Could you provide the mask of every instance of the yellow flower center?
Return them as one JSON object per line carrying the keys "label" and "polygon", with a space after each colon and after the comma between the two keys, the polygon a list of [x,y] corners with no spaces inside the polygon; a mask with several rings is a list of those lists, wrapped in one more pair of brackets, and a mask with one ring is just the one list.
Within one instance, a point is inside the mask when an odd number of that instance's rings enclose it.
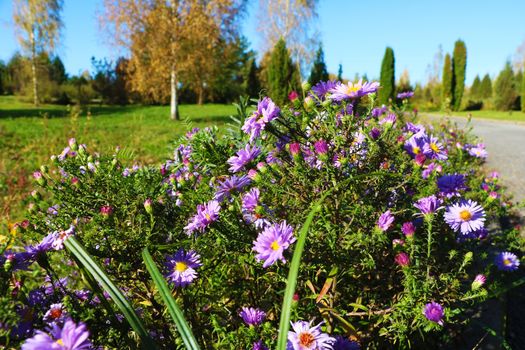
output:
{"label": "yellow flower center", "polygon": [[463,221],[467,221],[471,219],[472,218],[472,214],[467,210],[462,210],[459,214],[460,217]]}
{"label": "yellow flower center", "polygon": [[503,262],[504,265],[507,266],[511,265],[511,261],[508,259],[504,259]]}
{"label": "yellow flower center", "polygon": [[182,262],[177,262],[175,265],[175,270],[179,272],[183,272],[187,270],[188,269],[188,265],[186,263]]}
{"label": "yellow flower center", "polygon": [[207,220],[211,220],[211,218],[210,214],[206,213],[205,216]]}
{"label": "yellow flower center", "polygon": [[60,346],[64,346],[63,340],[61,338],[57,340],[56,339],[56,343],[60,345]]}
{"label": "yellow flower center", "polygon": [[439,152],[439,148],[438,147],[435,143],[431,143],[430,146],[431,149],[435,152]]}
{"label": "yellow flower center", "polygon": [[271,248],[275,251],[279,249],[280,247],[279,243],[277,241],[273,241],[271,244]]}
{"label": "yellow flower center", "polygon": [[311,346],[314,342],[315,340],[314,336],[310,333],[300,333],[299,336],[299,345],[307,347]]}
{"label": "yellow flower center", "polygon": [[351,94],[355,93],[355,92],[359,91],[360,87],[360,86],[356,84],[357,85],[349,84],[346,88],[346,94],[350,95]]}
{"label": "yellow flower center", "polygon": [[420,153],[420,147],[416,146],[414,146],[413,149],[413,153],[417,155],[418,154]]}

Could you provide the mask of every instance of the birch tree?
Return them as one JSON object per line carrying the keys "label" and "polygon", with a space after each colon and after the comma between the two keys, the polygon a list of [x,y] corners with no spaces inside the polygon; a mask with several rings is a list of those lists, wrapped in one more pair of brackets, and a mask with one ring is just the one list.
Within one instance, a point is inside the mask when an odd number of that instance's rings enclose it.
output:
{"label": "birch tree", "polygon": [[37,61],[40,54],[44,52],[50,53],[54,51],[58,43],[63,25],[61,20],[62,0],[15,0],[13,8],[13,16],[17,38],[24,51],[29,54],[31,65],[33,96],[33,100],[36,107],[39,103],[39,89],[37,69]]}
{"label": "birch tree", "polygon": [[126,50],[130,57],[129,74],[132,89],[138,92],[145,98],[155,102],[170,100],[170,119],[179,119],[178,104],[178,87],[181,82],[194,87],[201,100],[207,77],[214,71],[214,48],[236,31],[236,17],[243,10],[244,1],[228,0],[171,0],[167,1],[157,0],[105,0],[104,5],[105,12],[101,18],[102,29],[110,34],[112,43]]}
{"label": "birch tree", "polygon": [[316,21],[318,17],[317,10],[317,0],[259,0],[259,7],[258,30],[262,37],[262,50],[266,51],[270,50],[276,45],[280,38],[283,38],[291,54],[293,61],[298,63],[301,73],[303,76],[307,73],[309,65],[313,60],[316,50],[319,46],[318,35],[316,28]]}

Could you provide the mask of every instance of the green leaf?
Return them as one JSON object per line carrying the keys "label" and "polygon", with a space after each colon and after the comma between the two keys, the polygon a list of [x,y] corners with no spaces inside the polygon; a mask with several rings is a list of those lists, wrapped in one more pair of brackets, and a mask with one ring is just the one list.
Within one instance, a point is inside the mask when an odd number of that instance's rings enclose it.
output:
{"label": "green leaf", "polygon": [[289,271],[285,293],[282,306],[280,321],[277,349],[280,350],[286,350],[287,340],[287,336],[290,325],[291,312],[293,297],[297,283],[297,278],[302,255],[304,248],[308,231],[311,224],[315,216],[321,208],[321,204],[330,192],[332,190],[326,192],[314,205],[310,211],[299,233],[299,237],[296,243],[292,260]]}
{"label": "green leaf", "polygon": [[65,240],[64,244],[68,251],[75,256],[78,261],[93,278],[97,282],[106,290],[132,328],[137,334],[141,340],[141,347],[144,349],[157,349],[156,345],[150,337],[142,322],[131,305],[118,288],[111,280],[104,271],[93,259],[80,243],[72,236]]}
{"label": "green leaf", "polygon": [[176,301],[173,297],[169,288],[161,273],[160,273],[147,248],[145,248],[142,253],[143,259],[147,268],[158,290],[160,295],[167,307],[168,311],[176,325],[178,330],[187,349],[192,350],[196,350],[200,349],[196,340],[183,314]]}

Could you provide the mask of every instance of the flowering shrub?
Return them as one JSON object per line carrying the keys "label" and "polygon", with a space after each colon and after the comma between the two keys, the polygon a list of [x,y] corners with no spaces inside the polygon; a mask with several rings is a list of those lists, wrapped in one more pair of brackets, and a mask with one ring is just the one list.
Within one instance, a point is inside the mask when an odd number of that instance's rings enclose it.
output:
{"label": "flowering shrub", "polygon": [[[480,168],[487,154],[482,144],[474,144],[471,136],[447,124],[436,127],[421,125],[406,111],[410,94],[403,95],[401,105],[374,107],[378,83],[351,83],[321,82],[286,106],[277,106],[266,97],[248,117],[240,113],[241,120],[220,138],[217,129],[191,130],[178,142],[173,158],[160,166],[131,165],[129,153],[119,150],[109,156],[93,154],[73,139],[60,155],[52,157],[53,167],[34,172],[35,183],[43,190],[33,192],[24,236],[32,241],[24,249],[10,248],[0,257],[3,266],[1,287],[4,292],[0,338],[11,344],[23,343],[26,350],[39,342],[63,342],[59,332],[74,332],[81,346],[134,347],[134,336],[122,314],[112,305],[112,299],[91,278],[72,250],[63,248],[70,236],[75,236],[130,301],[159,347],[183,348],[175,326],[166,318],[165,309],[145,268],[140,252],[148,247],[162,272],[202,348],[262,349],[275,348],[287,274],[301,228],[314,203],[327,196],[309,228],[299,268],[288,341],[288,349],[342,349],[431,346],[448,340],[468,323],[472,306],[498,293],[517,276],[523,244],[515,228],[496,229],[493,225],[512,211],[512,204],[505,199],[496,174],[486,176]],[[87,341],[85,323],[91,334]]]}

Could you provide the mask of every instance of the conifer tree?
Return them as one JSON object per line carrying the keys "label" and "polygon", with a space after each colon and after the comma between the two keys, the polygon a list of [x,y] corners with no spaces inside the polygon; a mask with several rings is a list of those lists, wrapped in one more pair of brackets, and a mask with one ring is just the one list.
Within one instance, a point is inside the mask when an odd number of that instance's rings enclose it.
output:
{"label": "conifer tree", "polygon": [[462,98],[464,92],[466,72],[467,58],[467,53],[465,43],[461,40],[457,40],[455,43],[452,62],[453,82],[453,109],[457,111],[460,109]]}
{"label": "conifer tree", "polygon": [[261,89],[261,86],[258,75],[259,70],[256,62],[255,58],[251,58],[248,62],[248,71],[246,75],[245,86],[245,93],[249,95],[249,96],[253,98],[257,98]]}
{"label": "conifer tree", "polygon": [[521,111],[524,112],[525,112],[525,72],[523,75],[522,73],[521,91]]}
{"label": "conifer tree", "polygon": [[514,75],[510,62],[507,62],[504,68],[497,77],[494,87],[497,92],[495,99],[495,106],[497,110],[511,110],[515,105],[517,96]]}
{"label": "conifer tree", "polygon": [[324,53],[322,47],[320,46],[317,51],[316,54],[311,71],[311,73],[308,81],[312,86],[316,84],[321,81],[327,81],[329,78],[327,68],[324,59]]}
{"label": "conifer tree", "polygon": [[395,92],[395,63],[394,52],[392,48],[386,47],[385,54],[382,62],[380,78],[380,86],[378,100],[380,104],[387,104],[389,99],[393,99]]}
{"label": "conifer tree", "polygon": [[471,86],[470,91],[470,97],[473,99],[475,99],[479,98],[480,94],[481,81],[478,74],[476,76]]}
{"label": "conifer tree", "polygon": [[486,74],[482,80],[481,82],[480,91],[480,96],[482,99],[486,99],[492,97],[492,81],[489,75],[490,74]]}
{"label": "conifer tree", "polygon": [[285,41],[281,38],[275,46],[272,52],[270,62],[268,69],[268,81],[269,95],[276,103],[281,105],[286,103],[289,92],[298,88],[300,84],[299,79],[300,75],[296,66],[292,61],[290,54],[286,46]]}
{"label": "conifer tree", "polygon": [[453,83],[452,64],[450,54],[447,53],[445,57],[443,68],[442,81],[442,100],[445,109],[449,109],[453,99]]}
{"label": "conifer tree", "polygon": [[343,74],[342,64],[339,64],[338,71],[337,80],[341,82],[343,81],[342,73]]}

